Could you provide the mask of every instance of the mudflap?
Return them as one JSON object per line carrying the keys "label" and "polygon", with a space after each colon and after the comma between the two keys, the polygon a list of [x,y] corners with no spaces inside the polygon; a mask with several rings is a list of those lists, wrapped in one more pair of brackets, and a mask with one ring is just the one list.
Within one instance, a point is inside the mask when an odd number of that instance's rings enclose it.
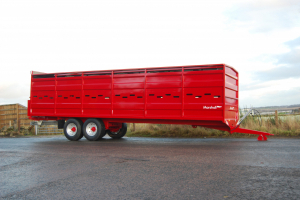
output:
{"label": "mudflap", "polygon": [[106,130],[110,130],[112,132],[116,132],[122,128],[122,123],[118,122],[111,122],[104,120],[103,120],[105,125],[105,128]]}

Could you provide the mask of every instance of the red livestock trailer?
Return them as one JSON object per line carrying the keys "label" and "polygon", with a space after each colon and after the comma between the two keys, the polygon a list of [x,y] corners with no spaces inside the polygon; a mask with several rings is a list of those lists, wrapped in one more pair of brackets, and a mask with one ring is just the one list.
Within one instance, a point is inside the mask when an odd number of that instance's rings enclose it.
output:
{"label": "red livestock trailer", "polygon": [[216,129],[232,133],[236,132],[260,135],[258,140],[267,140],[266,135],[273,135],[268,133],[239,128],[239,90],[239,79],[238,72],[233,68],[224,64],[213,64],[209,65],[182,66],[153,68],[113,70],[55,73],[49,73],[31,72],[31,91],[28,103],[28,116],[33,120],[56,120],[59,128],[63,128],[65,136],[70,140],[75,141],[80,139],[84,136],[91,141],[100,140],[106,133],[113,138],[121,138],[126,134],[127,128],[126,123],[186,124],[194,127],[199,126]]}

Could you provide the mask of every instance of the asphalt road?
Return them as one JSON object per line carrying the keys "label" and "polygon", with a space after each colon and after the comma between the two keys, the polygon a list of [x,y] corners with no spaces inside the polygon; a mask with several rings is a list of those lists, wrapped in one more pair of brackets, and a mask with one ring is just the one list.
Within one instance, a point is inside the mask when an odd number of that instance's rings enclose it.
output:
{"label": "asphalt road", "polygon": [[78,142],[70,142],[62,136],[55,137],[7,138],[0,138],[0,199],[273,199],[300,199],[300,139],[275,139],[269,136],[269,141],[260,142],[255,139],[194,139],[126,138],[119,140],[106,139],[96,142],[90,142],[84,139]]}

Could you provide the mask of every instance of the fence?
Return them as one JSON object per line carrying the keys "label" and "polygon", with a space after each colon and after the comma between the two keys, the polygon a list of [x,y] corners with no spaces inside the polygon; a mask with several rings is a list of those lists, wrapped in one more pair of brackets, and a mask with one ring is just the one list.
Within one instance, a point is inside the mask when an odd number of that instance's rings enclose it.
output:
{"label": "fence", "polygon": [[58,129],[57,122],[58,121],[32,121],[30,124],[35,126],[35,133],[36,135],[41,134],[63,134],[63,129]]}
{"label": "fence", "polygon": [[35,128],[35,133],[36,135],[41,134],[63,134],[63,129],[57,129],[57,125],[40,125],[42,126],[36,125]]}

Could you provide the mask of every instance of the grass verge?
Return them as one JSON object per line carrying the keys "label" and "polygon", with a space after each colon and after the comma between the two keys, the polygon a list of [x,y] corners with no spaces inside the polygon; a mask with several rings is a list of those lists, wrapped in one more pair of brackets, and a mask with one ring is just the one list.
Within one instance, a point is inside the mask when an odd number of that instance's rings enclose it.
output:
{"label": "grass verge", "polygon": [[[186,138],[209,137],[257,137],[257,135],[244,134],[240,133],[235,133],[231,135],[229,132],[206,128],[201,127],[193,128],[189,125],[176,125],[154,124],[135,124],[135,131],[133,131],[132,124],[130,124],[127,134],[128,137],[179,137]],[[260,124],[259,118],[255,117],[248,116],[242,123],[240,127],[243,128],[249,129],[271,133],[275,135],[275,136],[286,137],[300,136],[300,116],[287,116],[283,118],[279,118],[278,122],[276,125],[275,116],[271,116],[262,118]]]}

